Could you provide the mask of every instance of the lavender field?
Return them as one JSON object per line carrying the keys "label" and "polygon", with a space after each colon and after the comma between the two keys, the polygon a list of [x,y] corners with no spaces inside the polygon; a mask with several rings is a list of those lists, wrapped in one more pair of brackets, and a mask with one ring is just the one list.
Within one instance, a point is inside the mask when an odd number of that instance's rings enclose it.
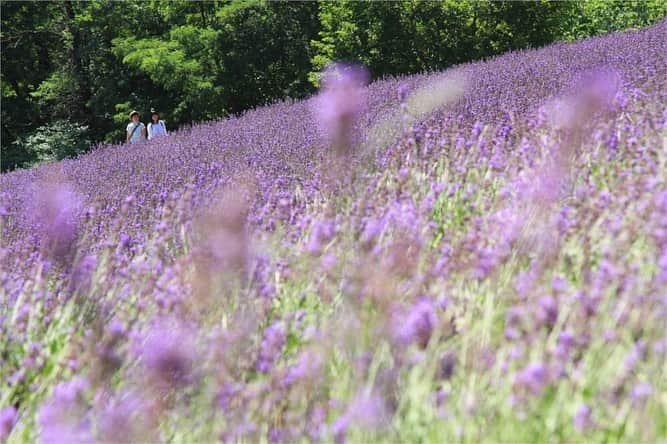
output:
{"label": "lavender field", "polygon": [[377,81],[365,87],[368,76],[361,68],[341,65],[326,72],[320,93],[306,101],[285,101],[221,121],[200,124],[139,146],[100,146],[85,156],[0,176],[2,246],[0,253],[0,438],[9,442],[338,442],[667,442],[667,21],[647,29],[513,53],[437,73]]}

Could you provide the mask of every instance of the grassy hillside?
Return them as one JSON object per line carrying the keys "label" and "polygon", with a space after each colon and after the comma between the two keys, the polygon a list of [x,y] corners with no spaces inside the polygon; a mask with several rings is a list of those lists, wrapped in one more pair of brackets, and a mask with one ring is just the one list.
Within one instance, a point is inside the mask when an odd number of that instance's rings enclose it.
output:
{"label": "grassy hillside", "polygon": [[306,101],[278,103],[231,119],[207,123],[143,145],[104,145],[82,157],[0,176],[3,193],[0,287],[0,434],[11,442],[140,441],[343,442],[656,441],[667,437],[666,364],[667,276],[666,21],[644,30],[518,52],[440,72],[364,84],[364,70],[342,66],[330,73],[320,94]]}

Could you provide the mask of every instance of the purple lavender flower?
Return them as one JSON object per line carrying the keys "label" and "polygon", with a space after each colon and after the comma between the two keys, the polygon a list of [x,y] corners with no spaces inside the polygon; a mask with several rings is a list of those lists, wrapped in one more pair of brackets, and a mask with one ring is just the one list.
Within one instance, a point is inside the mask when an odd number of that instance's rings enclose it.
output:
{"label": "purple lavender flower", "polygon": [[230,409],[231,405],[232,399],[240,393],[241,393],[243,386],[239,384],[233,382],[229,382],[224,384],[217,396],[217,401],[219,406],[224,410]]}
{"label": "purple lavender flower", "polygon": [[558,341],[556,348],[555,353],[558,358],[562,359],[566,358],[569,354],[575,343],[575,337],[571,333],[567,331],[563,331],[559,336]]}
{"label": "purple lavender flower", "polygon": [[118,248],[120,251],[125,250],[130,248],[132,241],[132,237],[126,233],[121,233],[119,237],[119,241]]}
{"label": "purple lavender flower", "polygon": [[321,254],[326,243],[327,243],[335,236],[335,222],[331,220],[323,220],[316,223],[313,227],[306,249],[310,254],[317,255]]}
{"label": "purple lavender flower", "polygon": [[40,228],[42,245],[46,255],[59,261],[66,260],[72,255],[77,238],[78,224],[79,198],[66,184],[44,186],[37,197],[32,215],[34,224]]}
{"label": "purple lavender flower", "polygon": [[282,349],[286,341],[286,333],[284,323],[277,321],[267,327],[264,333],[264,337],[261,344],[256,367],[259,372],[264,373],[268,373],[272,370],[275,363],[282,351]]}
{"label": "purple lavender flower", "polygon": [[615,98],[619,86],[620,80],[618,73],[611,70],[598,70],[587,73],[584,77],[581,84],[581,91],[584,93],[580,99],[587,107],[587,109],[597,109],[610,106]]}
{"label": "purple lavender flower", "polygon": [[380,235],[384,229],[384,225],[380,220],[372,219],[367,221],[363,232],[360,239],[361,243],[364,248],[369,249],[373,247],[377,239]]}
{"label": "purple lavender flower", "polygon": [[398,99],[400,103],[405,103],[407,99],[410,89],[409,85],[406,83],[401,83],[397,89]]}
{"label": "purple lavender flower", "polygon": [[649,383],[639,383],[633,387],[630,393],[630,396],[632,400],[638,403],[641,403],[647,400],[654,392],[653,386]]}
{"label": "purple lavender flower", "polygon": [[85,293],[90,289],[94,272],[97,266],[97,257],[93,254],[85,256],[76,263],[72,271],[70,281],[70,292],[78,292]]}
{"label": "purple lavender flower", "polygon": [[335,443],[341,443],[345,442],[345,436],[350,426],[357,426],[367,430],[376,430],[385,426],[389,420],[389,414],[384,400],[376,394],[367,394],[362,392],[357,394],[348,407],[344,414],[339,417],[334,423],[332,427]]}
{"label": "purple lavender flower", "polygon": [[18,413],[14,407],[10,406],[0,410],[0,440],[3,440],[7,439],[18,419]]}
{"label": "purple lavender flower", "polygon": [[367,429],[377,429],[385,425],[390,417],[384,399],[377,394],[367,394],[359,393],[348,407],[347,414],[353,420],[355,424]]}
{"label": "purple lavender flower", "polygon": [[538,302],[539,304],[538,314],[539,318],[542,322],[548,326],[552,326],[555,324],[558,317],[558,304],[556,299],[550,296],[544,296],[539,298]]}
{"label": "purple lavender flower", "polygon": [[448,380],[452,377],[456,368],[458,361],[458,359],[455,353],[450,351],[451,352],[446,352],[440,360],[439,365],[439,369],[438,374],[441,379]]}
{"label": "purple lavender flower", "polygon": [[335,420],[332,426],[332,432],[335,444],[342,444],[346,442],[346,434],[351,422],[350,418],[347,414],[343,414]]}
{"label": "purple lavender flower", "polygon": [[398,329],[398,337],[400,341],[406,345],[415,342],[422,348],[426,348],[429,342],[434,329],[437,327],[438,319],[434,305],[430,299],[423,298],[416,302],[402,321]]}
{"label": "purple lavender flower", "polygon": [[288,387],[298,382],[305,383],[317,377],[321,370],[323,364],[321,356],[318,353],[307,351],[300,355],[298,361],[294,366],[290,367],[282,383],[283,386]]}
{"label": "purple lavender flower", "polygon": [[67,442],[76,443],[92,441],[89,425],[85,419],[85,403],[84,394],[90,386],[85,379],[77,377],[69,382],[60,384],[56,386],[51,400],[41,406],[38,415],[38,421],[41,431],[41,441],[47,443],[58,443]]}
{"label": "purple lavender flower", "polygon": [[338,262],[338,259],[335,253],[330,252],[323,256],[320,261],[320,264],[323,270],[327,272],[331,272],[334,269]]}
{"label": "purple lavender flower", "polygon": [[573,425],[577,431],[582,432],[588,429],[593,426],[592,417],[592,410],[590,406],[585,404],[581,404],[578,408],[576,413],[573,418]]}
{"label": "purple lavender flower", "polygon": [[515,385],[520,388],[525,390],[533,395],[540,395],[548,382],[549,378],[549,371],[546,365],[539,363],[535,363],[527,366],[516,375],[515,381]]}
{"label": "purple lavender flower", "polygon": [[279,443],[285,442],[285,434],[283,430],[279,428],[271,428],[268,433],[268,442],[271,444],[281,444]]}
{"label": "purple lavender flower", "polygon": [[190,332],[183,327],[167,322],[162,322],[154,325],[149,333],[147,339],[142,348],[142,357],[151,381],[157,384],[158,388],[162,390],[181,387],[189,383],[192,379],[194,361],[193,348]]}
{"label": "purple lavender flower", "polygon": [[323,75],[323,88],[315,103],[315,110],[317,119],[324,133],[334,142],[334,146],[338,155],[342,155],[348,148],[352,129],[358,117],[364,109],[365,101],[363,86],[368,82],[369,76],[367,71],[363,68],[358,66],[341,64],[334,64],[327,68]]}
{"label": "purple lavender flower", "polygon": [[122,398],[110,400],[101,412],[97,421],[98,428],[98,432],[102,441],[127,442],[141,441],[142,433],[149,428],[149,422],[146,414],[149,410],[149,403],[139,397],[138,393],[130,392],[123,394]]}

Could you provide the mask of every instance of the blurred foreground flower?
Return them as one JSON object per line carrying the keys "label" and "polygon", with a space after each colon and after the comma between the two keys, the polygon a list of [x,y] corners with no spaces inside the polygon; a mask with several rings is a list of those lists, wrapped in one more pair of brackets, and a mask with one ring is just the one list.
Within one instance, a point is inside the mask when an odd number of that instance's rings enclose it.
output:
{"label": "blurred foreground flower", "polygon": [[14,426],[18,418],[17,412],[15,408],[10,406],[0,410],[0,440],[4,440],[8,437]]}
{"label": "blurred foreground flower", "polygon": [[391,415],[383,398],[376,394],[359,393],[352,401],[345,413],[336,420],[332,426],[332,430],[336,444],[345,442],[345,437],[350,426],[357,426],[363,429],[371,431],[387,426],[391,418]]}
{"label": "blurred foreground flower", "polygon": [[143,360],[151,382],[155,384],[157,389],[163,391],[173,388],[180,388],[192,382],[194,358],[192,335],[185,327],[169,322],[157,322],[148,334],[148,338],[142,349]]}
{"label": "blurred foreground flower", "polygon": [[438,320],[434,305],[431,300],[423,298],[418,301],[413,306],[398,325],[398,341],[405,345],[415,342],[422,348],[426,348],[430,340],[432,333],[437,326]]}
{"label": "blurred foreground flower", "polygon": [[515,381],[515,385],[519,390],[524,391],[536,396],[540,395],[549,381],[549,370],[543,363],[535,363],[527,366],[516,375]]}
{"label": "blurred foreground flower", "polygon": [[66,261],[71,257],[77,238],[79,200],[76,194],[65,184],[51,184],[42,187],[36,197],[32,213],[33,223],[38,227],[41,238],[41,245],[45,256],[60,261]]}
{"label": "blurred foreground flower", "polygon": [[367,70],[360,66],[344,64],[335,64],[326,68],[323,76],[322,91],[315,102],[315,114],[323,132],[332,141],[336,156],[343,156],[349,154],[353,129],[357,119],[364,110],[366,101],[364,88],[369,80],[369,74]]}
{"label": "blurred foreground flower", "polygon": [[632,400],[639,404],[645,402],[654,392],[653,386],[648,383],[640,383],[633,387],[630,393],[630,396]]}
{"label": "blurred foreground flower", "polygon": [[99,414],[97,420],[97,429],[102,442],[139,442],[156,441],[156,437],[151,435],[151,429],[147,413],[150,413],[150,404],[141,399],[138,394],[128,392],[115,399],[110,399],[103,408]]}
{"label": "blurred foreground flower", "polygon": [[612,71],[603,71],[591,71],[583,73],[579,81],[575,83],[572,94],[556,99],[550,105],[551,126],[558,130],[571,130],[581,128],[599,112],[610,110],[620,86],[620,80],[618,74]]}
{"label": "blurred foreground flower", "polygon": [[573,419],[573,425],[577,431],[582,432],[593,426],[593,422],[591,417],[592,415],[592,411],[589,405],[584,404],[579,407]]}
{"label": "blurred foreground flower", "polygon": [[196,274],[193,284],[195,289],[196,301],[204,308],[222,293],[230,288],[239,280],[243,281],[249,276],[250,254],[251,250],[247,222],[248,207],[242,196],[227,194],[220,199],[218,204],[198,218],[195,223],[198,238],[193,253],[194,262],[196,267]]}
{"label": "blurred foreground flower", "polygon": [[76,377],[70,381],[56,386],[51,400],[42,406],[39,411],[38,420],[41,430],[41,442],[46,443],[77,443],[93,441],[89,424],[85,417],[86,406],[85,393],[89,387],[88,381],[80,377]]}
{"label": "blurred foreground flower", "polygon": [[465,82],[461,77],[449,75],[437,77],[413,93],[407,100],[406,108],[408,113],[414,118],[422,118],[441,107],[454,103],[461,97],[465,91]]}
{"label": "blurred foreground flower", "polygon": [[286,340],[286,336],[285,327],[283,323],[279,321],[272,324],[265,330],[263,339],[260,348],[257,364],[257,369],[259,372],[266,373],[270,372],[281,352]]}

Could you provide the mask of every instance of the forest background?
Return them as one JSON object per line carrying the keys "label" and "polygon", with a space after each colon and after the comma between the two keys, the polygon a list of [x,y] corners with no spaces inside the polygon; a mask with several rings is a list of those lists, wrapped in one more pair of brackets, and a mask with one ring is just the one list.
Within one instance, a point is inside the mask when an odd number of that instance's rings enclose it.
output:
{"label": "forest background", "polygon": [[101,142],[111,143],[123,141],[128,112],[137,108],[147,121],[149,108],[157,108],[171,130],[195,122],[220,118],[287,97],[302,98],[316,90],[321,69],[335,59],[367,65],[374,78],[436,70],[514,50],[542,46],[555,41],[571,41],[608,32],[644,27],[667,15],[667,3],[662,0],[633,1],[517,2],[465,1],[327,2],[207,1],[92,1],[29,2],[1,1],[1,118],[2,122],[0,168],[5,171],[74,156]]}

